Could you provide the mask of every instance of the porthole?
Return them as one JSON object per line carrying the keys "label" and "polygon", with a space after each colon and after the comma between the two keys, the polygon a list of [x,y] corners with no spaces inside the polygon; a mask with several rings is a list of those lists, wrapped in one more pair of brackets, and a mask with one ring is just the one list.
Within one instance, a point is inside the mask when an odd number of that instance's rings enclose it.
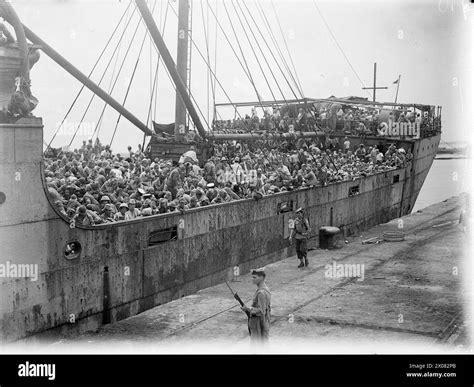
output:
{"label": "porthole", "polygon": [[0,204],[3,204],[6,200],[6,195],[2,192],[0,192]]}
{"label": "porthole", "polygon": [[67,243],[64,250],[64,257],[69,260],[76,259],[80,257],[82,250],[81,244],[80,243],[76,241],[72,241]]}
{"label": "porthole", "polygon": [[360,193],[359,190],[359,185],[352,187],[349,188],[349,191],[348,196],[351,197],[358,195]]}
{"label": "porthole", "polygon": [[292,212],[293,210],[293,201],[286,201],[284,202],[278,203],[277,209],[278,213],[283,214],[281,213]]}
{"label": "porthole", "polygon": [[177,226],[174,226],[169,228],[153,231],[149,234],[148,241],[148,246],[150,247],[154,246],[171,241],[177,240],[178,236]]}

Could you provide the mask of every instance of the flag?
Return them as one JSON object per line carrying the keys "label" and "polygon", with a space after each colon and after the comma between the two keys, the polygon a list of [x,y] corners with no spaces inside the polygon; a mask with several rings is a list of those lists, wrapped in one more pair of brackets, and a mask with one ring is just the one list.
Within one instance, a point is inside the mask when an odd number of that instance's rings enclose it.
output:
{"label": "flag", "polygon": [[398,84],[399,80],[399,77],[397,80],[392,83],[394,84]]}

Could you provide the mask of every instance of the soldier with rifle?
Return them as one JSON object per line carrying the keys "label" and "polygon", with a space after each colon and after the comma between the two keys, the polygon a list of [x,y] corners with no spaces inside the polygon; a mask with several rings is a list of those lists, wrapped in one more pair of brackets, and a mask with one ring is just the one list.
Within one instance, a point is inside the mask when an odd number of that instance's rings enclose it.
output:
{"label": "soldier with rifle", "polygon": [[264,343],[268,342],[269,336],[271,312],[271,294],[269,289],[265,283],[266,274],[263,268],[251,270],[253,284],[257,286],[257,289],[253,299],[251,307],[247,307],[240,298],[237,293],[234,293],[227,282],[226,283],[237,301],[239,302],[243,311],[247,314],[248,320],[248,326],[250,337],[252,343]]}

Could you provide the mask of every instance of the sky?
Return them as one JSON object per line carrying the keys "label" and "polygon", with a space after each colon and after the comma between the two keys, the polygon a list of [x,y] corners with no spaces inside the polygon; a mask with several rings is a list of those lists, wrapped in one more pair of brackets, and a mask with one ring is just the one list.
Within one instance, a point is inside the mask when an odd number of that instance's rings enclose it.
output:
{"label": "sky", "polygon": [[[397,102],[441,105],[443,114],[443,141],[470,141],[473,133],[473,24],[474,6],[465,0],[330,1],[314,0],[238,0],[223,2],[219,0],[200,1],[194,0],[192,4],[192,36],[195,43],[191,56],[191,92],[205,122],[212,120],[213,94],[206,63],[208,52],[210,65],[219,80],[215,93],[215,103],[229,102],[226,95],[234,102],[256,101],[255,91],[243,69],[248,67],[257,90],[264,100],[294,98],[293,92],[276,64],[275,58],[288,79],[289,75],[274,45],[260,10],[264,12],[276,42],[290,68],[291,62],[285,46],[286,42],[305,96],[315,98],[340,97],[355,95],[371,98],[371,91],[361,90],[373,84],[373,63],[377,62],[377,86],[388,86],[388,90],[377,90],[377,101],[393,103],[396,91],[395,80],[401,75]],[[88,75],[121,17],[125,15],[108,47],[91,76],[92,80],[109,92],[116,100],[123,102],[135,68],[132,84],[124,106],[144,122],[149,122],[149,116],[159,123],[174,123],[175,91],[163,64],[159,65],[156,86],[157,98],[151,99],[157,60],[157,53],[133,4],[126,0],[12,0],[12,4],[23,23],[83,72]],[[32,92],[40,101],[34,113],[43,118],[45,142],[49,143],[82,85],[42,52],[40,60],[31,71]],[[86,89],[81,94],[52,143],[54,147],[68,145],[79,122],[84,122],[72,143],[73,148],[91,136],[99,120],[104,103],[96,96],[85,113],[92,94]],[[134,148],[143,140],[142,132],[122,117],[117,125],[118,114],[107,106],[99,130],[99,137],[104,144],[113,140],[113,149],[122,153],[130,143]],[[177,32],[177,1],[150,1],[149,3],[172,56],[176,56]],[[219,108],[221,117],[232,118],[233,109]],[[255,20],[265,38],[259,35],[251,17]],[[216,13],[221,27],[217,26],[212,12]],[[255,44],[252,33],[256,35],[260,48]],[[128,27],[124,29],[125,21],[130,19]],[[124,33],[120,45],[119,36]]]}

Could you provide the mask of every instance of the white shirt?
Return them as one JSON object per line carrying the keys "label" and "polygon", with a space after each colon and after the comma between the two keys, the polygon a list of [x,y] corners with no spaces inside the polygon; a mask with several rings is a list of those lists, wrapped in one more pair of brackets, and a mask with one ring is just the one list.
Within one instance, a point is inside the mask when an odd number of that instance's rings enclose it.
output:
{"label": "white shirt", "polygon": [[189,150],[182,155],[179,161],[180,163],[185,162],[186,162],[186,159],[190,159],[194,162],[197,163],[199,162],[197,158],[196,152],[192,150]]}
{"label": "white shirt", "polygon": [[134,219],[139,216],[140,216],[140,212],[139,210],[135,208],[133,211],[129,210],[125,213],[125,220],[129,220]]}
{"label": "white shirt", "polygon": [[111,170],[111,173],[117,178],[121,179],[123,178],[122,171],[119,169],[117,169],[115,168]]}

